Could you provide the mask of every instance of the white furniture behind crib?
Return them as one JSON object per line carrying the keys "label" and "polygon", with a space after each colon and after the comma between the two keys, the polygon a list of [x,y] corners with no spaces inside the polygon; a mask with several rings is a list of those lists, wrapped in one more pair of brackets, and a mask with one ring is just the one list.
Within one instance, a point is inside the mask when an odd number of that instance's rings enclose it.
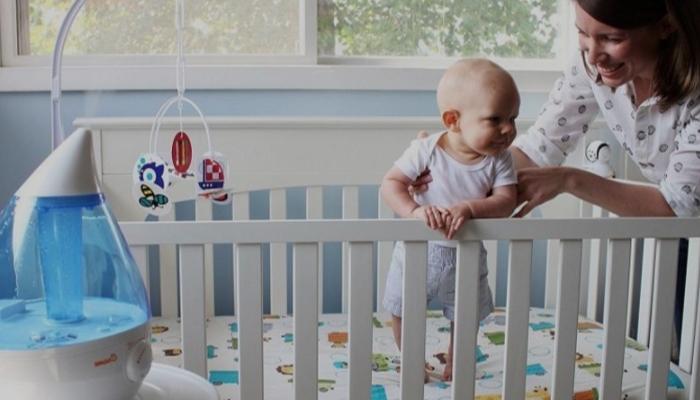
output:
{"label": "white furniture behind crib", "polygon": [[[439,130],[438,121],[426,118],[326,119],[277,119],[213,118],[209,120],[214,149],[227,155],[231,166],[229,178],[235,192],[232,206],[234,221],[211,221],[212,208],[206,200],[196,199],[196,222],[173,222],[174,217],[161,218],[162,223],[125,222],[122,226],[147,283],[147,245],[159,244],[162,315],[177,316],[176,257],[180,260],[180,310],[185,368],[206,375],[204,318],[214,314],[212,243],[234,243],[234,276],[240,343],[240,398],[262,399],[262,275],[261,244],[270,243],[271,313],[287,314],[286,280],[293,279],[295,358],[294,392],[297,399],[317,398],[317,310],[322,310],[322,259],[319,252],[321,242],[343,242],[343,311],[349,315],[350,399],[369,399],[371,346],[372,281],[376,279],[380,299],[393,240],[406,240],[411,261],[407,269],[425,272],[426,241],[438,238],[418,221],[391,220],[391,212],[379,201],[379,218],[388,220],[358,220],[358,185],[378,184],[382,175],[420,129]],[[594,318],[602,313],[606,330],[600,398],[620,398],[625,336],[630,332],[632,316],[637,316],[637,340],[651,348],[646,399],[664,399],[670,356],[678,238],[691,238],[679,366],[690,375],[689,398],[696,399],[700,343],[694,341],[697,326],[700,226],[695,219],[577,218],[601,212],[562,195],[542,209],[543,219],[470,221],[460,233],[455,358],[455,376],[474,376],[474,330],[477,319],[475,283],[478,272],[468,261],[477,257],[476,240],[487,241],[491,288],[496,289],[496,240],[509,240],[505,384],[503,398],[522,399],[525,395],[525,367],[530,296],[533,240],[548,240],[545,306],[556,307],[557,334],[552,399],[572,398],[577,315],[581,313]],[[131,203],[131,167],[138,154],[146,150],[151,119],[79,119],[75,125],[92,130],[95,139],[97,166],[108,200],[120,221],[138,221],[144,218]],[[405,297],[401,381],[402,399],[422,399],[425,332],[425,273],[405,274],[405,290],[415,295]],[[321,221],[323,207],[322,186],[343,185],[343,220]],[[306,187],[306,221],[286,221],[285,187]],[[270,221],[249,221],[249,191],[270,189]],[[474,392],[474,379],[455,379],[452,398],[470,399]],[[186,120],[185,129],[192,139],[195,155],[204,151],[201,130],[195,120]],[[193,199],[194,186],[189,183],[175,185],[173,199]],[[293,277],[286,277],[286,243],[293,243]],[[171,138],[162,134],[158,149],[167,155]],[[377,256],[378,276],[372,276],[372,258]],[[177,130],[175,120],[166,120],[163,128]],[[570,157],[574,163],[582,157],[576,153]],[[372,242],[379,242],[374,255]]]}

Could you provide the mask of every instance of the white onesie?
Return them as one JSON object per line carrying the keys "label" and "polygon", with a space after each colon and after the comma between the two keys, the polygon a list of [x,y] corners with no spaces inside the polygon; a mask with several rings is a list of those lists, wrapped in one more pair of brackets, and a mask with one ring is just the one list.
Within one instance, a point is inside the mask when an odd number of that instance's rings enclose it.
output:
{"label": "white onesie", "polygon": [[[430,169],[433,180],[430,184],[428,190],[415,197],[416,202],[421,205],[433,205],[448,207],[465,200],[487,197],[494,187],[516,184],[517,180],[510,152],[506,151],[496,156],[487,156],[476,164],[465,165],[455,160],[437,145],[439,138],[447,132],[440,132],[423,139],[415,139],[394,165],[411,180],[415,180],[426,168]],[[428,256],[428,302],[437,297],[442,301],[445,316],[452,321],[454,314],[454,306],[456,247],[456,241],[429,241]],[[387,279],[383,306],[394,315],[401,316],[403,270],[405,253],[403,244],[399,242],[395,248]],[[482,244],[480,260],[480,318],[484,318],[493,308],[490,289],[487,280],[486,251]]]}

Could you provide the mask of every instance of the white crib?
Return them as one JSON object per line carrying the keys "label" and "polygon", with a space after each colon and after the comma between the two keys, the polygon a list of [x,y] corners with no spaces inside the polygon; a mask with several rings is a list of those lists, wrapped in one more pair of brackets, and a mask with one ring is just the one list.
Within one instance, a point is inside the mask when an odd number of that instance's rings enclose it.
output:
{"label": "white crib", "polygon": [[[148,245],[160,245],[162,315],[178,315],[178,291],[174,257],[179,257],[180,305],[184,367],[206,377],[205,319],[214,314],[212,243],[234,243],[235,249],[234,279],[239,330],[240,368],[240,399],[263,398],[262,348],[262,275],[261,244],[270,243],[271,313],[287,314],[286,281],[293,278],[294,362],[294,399],[318,398],[317,330],[323,281],[319,242],[343,242],[343,310],[349,317],[349,399],[370,399],[371,376],[373,280],[378,280],[377,298],[383,297],[382,289],[393,240],[406,240],[412,274],[405,274],[405,295],[401,379],[401,399],[422,399],[425,334],[425,267],[426,241],[439,238],[417,221],[396,221],[380,201],[378,220],[358,220],[357,185],[375,183],[419,129],[438,129],[437,121],[422,118],[400,119],[332,119],[260,121],[245,119],[211,119],[216,149],[227,154],[232,163],[234,187],[233,221],[211,221],[211,205],[199,199],[196,203],[196,222],[123,222],[125,235],[148,283]],[[530,300],[533,240],[547,240],[548,255],[545,306],[556,308],[557,333],[551,399],[572,399],[578,313],[594,318],[602,312],[606,331],[599,398],[620,399],[625,337],[630,333],[633,316],[637,318],[636,340],[649,347],[646,399],[665,399],[672,330],[678,238],[691,238],[679,363],[689,383],[685,398],[700,399],[697,389],[700,343],[693,341],[700,319],[696,319],[698,304],[700,226],[695,219],[569,218],[601,213],[563,196],[544,209],[545,219],[470,221],[459,235],[457,302],[454,377],[473,377],[475,373],[475,328],[477,323],[476,276],[477,240],[485,240],[490,251],[489,267],[491,288],[496,288],[496,240],[509,240],[504,399],[525,399],[528,315]],[[137,154],[145,149],[150,120],[142,119],[78,120],[77,125],[92,130],[103,188],[120,220],[141,220],[129,204],[130,167]],[[322,185],[343,185],[343,220],[321,220],[323,207]],[[286,221],[285,187],[306,186],[306,221]],[[270,221],[249,221],[249,191],[270,188]],[[451,388],[454,399],[471,399],[474,395],[474,379],[456,378]],[[293,243],[293,277],[286,277],[286,243]],[[196,120],[185,124],[197,148]],[[372,258],[377,257],[378,275],[372,276]],[[334,152],[318,152],[319,148],[342,149]],[[161,148],[169,148],[166,137]],[[372,243],[379,242],[375,255]]]}

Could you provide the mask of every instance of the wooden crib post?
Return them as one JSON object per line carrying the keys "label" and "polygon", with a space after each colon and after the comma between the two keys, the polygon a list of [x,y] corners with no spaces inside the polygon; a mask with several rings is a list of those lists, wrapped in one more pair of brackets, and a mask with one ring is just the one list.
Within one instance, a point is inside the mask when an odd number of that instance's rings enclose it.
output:
{"label": "wooden crib post", "polygon": [[601,376],[601,396],[605,399],[615,399],[623,397],[621,392],[624,364],[624,358],[626,331],[627,295],[629,284],[630,255],[631,243],[630,239],[611,239],[608,254],[606,277],[605,308],[604,319],[605,335]]}
{"label": "wooden crib post", "polygon": [[[319,220],[323,219],[323,187],[308,187],[306,193],[306,220]],[[318,283],[318,310],[319,314],[323,314],[323,298],[324,294],[323,285],[324,274],[323,251],[323,243],[320,243],[318,247],[318,253],[317,257],[318,261],[318,273],[317,277]]]}
{"label": "wooden crib post", "polygon": [[475,365],[476,333],[478,328],[479,314],[479,264],[481,244],[477,241],[460,241],[457,252],[456,290],[455,307],[453,373],[454,379],[452,395],[454,399],[474,399],[476,369]]}
{"label": "wooden crib post", "polygon": [[349,398],[355,400],[370,400],[372,375],[372,307],[373,303],[372,292],[373,285],[372,272],[372,242],[349,242],[349,249],[349,364]]}
{"label": "wooden crib post", "polygon": [[696,323],[698,311],[698,303],[700,283],[700,238],[689,238],[687,263],[686,282],[683,305],[682,336],[681,334],[679,357],[679,365],[684,371],[696,373],[691,366],[693,365],[694,343],[696,336],[700,336],[699,332],[696,327]]}
{"label": "wooden crib post", "polygon": [[503,387],[503,399],[518,399],[525,398],[525,375],[527,356],[529,311],[530,303],[530,289],[532,254],[532,240],[513,240],[510,244],[510,252],[508,270],[507,314],[506,325],[504,382],[508,382]]}
{"label": "wooden crib post", "polygon": [[[178,302],[176,250],[176,245],[170,244],[163,244],[159,246],[160,268],[160,282],[161,316],[168,317],[178,317]],[[175,221],[175,210],[173,212],[160,216],[159,221]]]}
{"label": "wooden crib post", "polygon": [[[689,399],[696,399],[700,397],[700,335],[695,335],[693,344],[692,359],[692,373],[691,377]],[[696,315],[694,328],[696,332],[700,332],[700,317]],[[698,296],[695,305],[695,310],[700,309],[700,296]]]}
{"label": "wooden crib post", "polygon": [[293,304],[294,326],[294,399],[306,399],[313,400],[317,398],[318,386],[318,293],[318,243],[296,243],[293,247]]}
{"label": "wooden crib post", "polygon": [[[287,243],[270,243],[270,309],[271,315],[287,315]],[[270,220],[282,220],[286,219],[286,189],[275,189],[270,191],[269,200],[269,214]]]}
{"label": "wooden crib post", "polygon": [[[212,244],[204,244],[204,251],[205,297],[205,308],[207,317],[212,317],[215,315],[214,280],[214,271],[213,248]],[[212,220],[213,211],[212,210],[212,202],[208,199],[198,196],[195,200],[195,219],[198,221],[208,221]]]}
{"label": "wooden crib post", "polygon": [[[353,186],[342,187],[342,220],[357,219],[359,215],[358,187]],[[342,257],[341,261],[342,277],[342,303],[341,305],[343,313],[348,313],[348,308],[349,260],[349,244],[343,241],[342,246]]]}
{"label": "wooden crib post", "polygon": [[236,258],[238,269],[237,295],[236,302],[239,327],[240,382],[240,398],[248,400],[262,400],[264,383],[263,376],[262,318],[262,264],[261,249],[259,244],[237,244],[236,249]]}
{"label": "wooden crib post", "polygon": [[[233,220],[238,221],[250,220],[250,200],[248,191],[242,193],[237,193],[233,195],[232,208],[232,212]],[[239,267],[236,246],[233,246],[232,253],[233,251],[233,265],[232,282],[231,287],[235,288],[234,292],[234,310],[238,309],[237,301],[238,283],[239,279],[238,275],[239,271]],[[237,316],[237,311],[234,311]]]}
{"label": "wooden crib post", "polygon": [[649,346],[650,340],[650,335],[652,320],[652,307],[654,292],[653,285],[655,274],[656,262],[656,239],[646,237],[643,241],[643,255],[641,275],[639,304],[638,315],[638,319],[637,340],[646,346]]}
{"label": "wooden crib post", "polygon": [[575,356],[577,340],[577,329],[581,268],[582,240],[561,240],[559,244],[559,264],[556,307],[556,323],[557,331],[554,358],[554,372],[552,394],[553,399],[568,399],[573,398],[575,369]]}
{"label": "wooden crib post", "polygon": [[204,273],[204,245],[180,245],[179,250],[180,272],[181,328],[183,359],[184,368],[193,372],[205,378],[207,377],[206,356],[205,302],[204,297],[205,290]]}
{"label": "wooden crib post", "polygon": [[[377,312],[383,311],[382,303],[384,296],[385,284],[390,264],[393,251],[394,242],[390,241],[379,241],[377,244],[377,297],[376,295]],[[394,215],[393,210],[385,204],[380,195],[378,197],[378,219],[393,219]]]}
{"label": "wooden crib post", "polygon": [[669,369],[671,340],[673,325],[673,311],[676,283],[678,251],[678,239],[657,239],[656,263],[656,270],[654,284],[654,295],[652,319],[653,323],[651,334],[651,340],[648,371],[646,383],[646,400],[664,399],[667,397],[667,378]]}
{"label": "wooden crib post", "polygon": [[401,367],[400,388],[402,400],[423,400],[423,389],[426,323],[425,325],[426,312],[427,242],[412,242],[406,241],[405,246],[406,252],[403,279],[403,298],[401,344]]}

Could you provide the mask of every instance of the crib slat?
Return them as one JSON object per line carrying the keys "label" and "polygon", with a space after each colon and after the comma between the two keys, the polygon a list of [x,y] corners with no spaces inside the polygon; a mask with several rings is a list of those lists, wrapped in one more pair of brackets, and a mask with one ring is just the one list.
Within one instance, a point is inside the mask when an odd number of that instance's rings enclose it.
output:
{"label": "crib slat", "polygon": [[700,286],[700,238],[690,238],[688,245],[688,251],[686,281],[683,307],[682,334],[680,342],[679,357],[679,364],[680,368],[687,372],[693,371],[691,367],[693,359],[692,356],[694,352],[693,343],[696,333],[696,317],[698,310],[697,306],[698,298],[698,289]]}
{"label": "crib slat", "polygon": [[649,363],[646,385],[646,400],[667,399],[667,381],[670,359],[670,348],[673,325],[674,305],[676,282],[678,251],[678,239],[657,239],[654,287],[654,296],[652,318],[654,322],[651,332]]}
{"label": "crib slat", "polygon": [[[270,307],[272,315],[287,315],[287,270],[286,243],[270,243]],[[271,220],[282,220],[286,219],[286,189],[270,190],[269,197],[269,214]]]}
{"label": "crib slat", "polygon": [[349,247],[350,277],[349,286],[350,295],[349,303],[349,398],[361,400],[370,398],[372,363],[372,308],[373,304],[372,293],[373,284],[372,275],[372,242],[350,242]]}
{"label": "crib slat", "polygon": [[317,399],[318,377],[318,296],[317,287],[318,245],[314,243],[298,243],[293,245],[293,279],[294,351],[294,399]]}
{"label": "crib slat", "polygon": [[[249,220],[250,216],[250,207],[249,192],[243,192],[241,193],[234,193],[232,200],[232,220]],[[233,246],[233,266],[232,276],[233,282],[232,287],[237,287],[238,283],[238,272],[239,270],[235,247]],[[234,310],[237,309],[237,305],[234,305]],[[234,300],[237,296],[234,292]],[[234,303],[238,302],[235,299]]]}
{"label": "crib slat", "polygon": [[[600,321],[600,316],[603,308],[601,302],[605,287],[604,276],[605,278],[604,270],[606,263],[606,242],[599,239],[590,239],[590,261],[588,277],[587,303],[586,316],[590,319]],[[609,212],[595,205],[592,209],[592,217],[597,218],[608,218]]]}
{"label": "crib slat", "polygon": [[142,280],[150,303],[151,299],[150,286],[149,265],[148,250],[148,245],[136,245],[134,246],[130,246],[130,250],[135,262],[136,262]]}
{"label": "crib slat", "polygon": [[637,341],[647,346],[649,346],[652,315],[652,305],[654,292],[653,286],[655,271],[656,247],[656,239],[643,239],[643,254],[639,302],[639,310],[637,336]]}
{"label": "crib slat", "polygon": [[[173,318],[178,316],[178,301],[177,278],[177,271],[176,252],[177,246],[173,245],[159,245],[160,277],[161,316],[166,317]],[[159,217],[159,221],[171,221],[175,220],[174,212]]]}
{"label": "crib slat", "polygon": [[627,294],[629,286],[630,255],[631,243],[630,239],[610,239],[609,244],[608,259],[606,275],[605,309],[604,320],[604,337],[603,360],[601,374],[601,398],[606,399],[618,399],[622,397],[621,391],[624,363],[624,357],[626,333]]}
{"label": "crib slat", "polygon": [[[306,219],[323,219],[323,187],[309,187],[306,191]],[[318,247],[318,304],[319,314],[323,314],[323,292],[324,294],[323,285],[324,268],[323,259],[323,247],[322,245]]]}
{"label": "crib slat", "polygon": [[510,242],[510,253],[508,269],[507,316],[506,322],[504,382],[509,383],[503,387],[503,399],[521,399],[525,397],[525,375],[527,356],[530,291],[531,264],[532,252],[532,241],[526,240],[515,240]]}
{"label": "crib slat", "polygon": [[206,353],[205,307],[204,294],[205,287],[204,280],[204,245],[180,245],[179,249],[180,273],[181,325],[183,360],[184,368],[206,378]]}
{"label": "crib slat", "polygon": [[236,248],[237,263],[239,270],[238,275],[236,304],[239,330],[240,378],[240,399],[263,399],[263,375],[262,322],[262,267],[261,248],[259,244],[238,244]]}
{"label": "crib slat", "polygon": [[561,244],[554,240],[547,240],[547,256],[545,282],[545,297],[544,304],[545,308],[553,308],[556,304],[558,292],[557,293],[558,284],[557,286],[559,269],[561,259],[560,248]]}
{"label": "crib slat", "polygon": [[403,299],[401,341],[401,375],[400,379],[402,400],[423,400],[426,320],[427,246],[427,242],[405,242],[406,260],[403,277]]}
{"label": "crib slat", "polygon": [[579,315],[587,315],[588,295],[588,284],[589,280],[591,248],[589,239],[584,239],[582,249],[582,260],[581,279],[579,293],[580,297],[579,302]]}
{"label": "crib slat", "polygon": [[[377,243],[377,298],[376,296],[377,311],[382,310],[382,305],[384,294],[386,278],[389,270],[393,249],[393,242],[387,241],[381,241]],[[380,194],[378,197],[378,219],[391,219],[395,217],[393,211],[382,199]]]}
{"label": "crib slat", "polygon": [[[692,373],[690,381],[690,394],[689,399],[696,399],[700,397],[700,335],[695,335],[692,361]],[[700,332],[700,318],[696,317],[694,328],[696,332]],[[700,308],[700,296],[698,296],[695,305],[696,310]]]}
{"label": "crib slat", "polygon": [[626,335],[629,337],[633,337],[632,327],[635,314],[639,306],[638,298],[639,296],[638,283],[640,280],[641,270],[638,271],[636,266],[641,264],[641,254],[639,254],[639,248],[643,246],[643,239],[639,238],[634,238],[631,242],[630,269],[629,283],[627,305]]}
{"label": "crib slat", "polygon": [[[358,187],[354,186],[347,186],[342,188],[342,219],[357,219],[359,215],[359,202],[358,198],[359,192]],[[348,243],[344,242],[342,245],[342,312],[347,314],[348,302],[348,265],[349,254]]]}
{"label": "crib slat", "polygon": [[459,242],[457,254],[455,313],[454,351],[453,362],[453,377],[460,377],[453,379],[452,399],[473,399],[475,387],[474,383],[476,374],[475,361],[476,337],[479,319],[479,265],[481,244],[477,241]]}
{"label": "crib slat", "polygon": [[487,252],[487,260],[488,278],[489,287],[492,288],[492,300],[493,304],[496,304],[496,291],[498,279],[498,241],[494,240],[483,241],[484,246]]}
{"label": "crib slat", "polygon": [[556,323],[557,330],[554,359],[554,373],[552,395],[554,399],[569,399],[573,397],[575,369],[575,357],[577,338],[577,331],[579,296],[581,268],[582,240],[561,240],[559,244],[559,267],[557,291],[556,316]]}
{"label": "crib slat", "polygon": [[[206,316],[214,316],[215,312],[214,302],[214,273],[213,250],[213,246],[210,244],[204,244],[204,260],[205,282],[205,302]],[[212,204],[210,200],[197,195],[195,202],[195,219],[198,221],[208,221],[212,220],[213,211],[212,210]]]}

